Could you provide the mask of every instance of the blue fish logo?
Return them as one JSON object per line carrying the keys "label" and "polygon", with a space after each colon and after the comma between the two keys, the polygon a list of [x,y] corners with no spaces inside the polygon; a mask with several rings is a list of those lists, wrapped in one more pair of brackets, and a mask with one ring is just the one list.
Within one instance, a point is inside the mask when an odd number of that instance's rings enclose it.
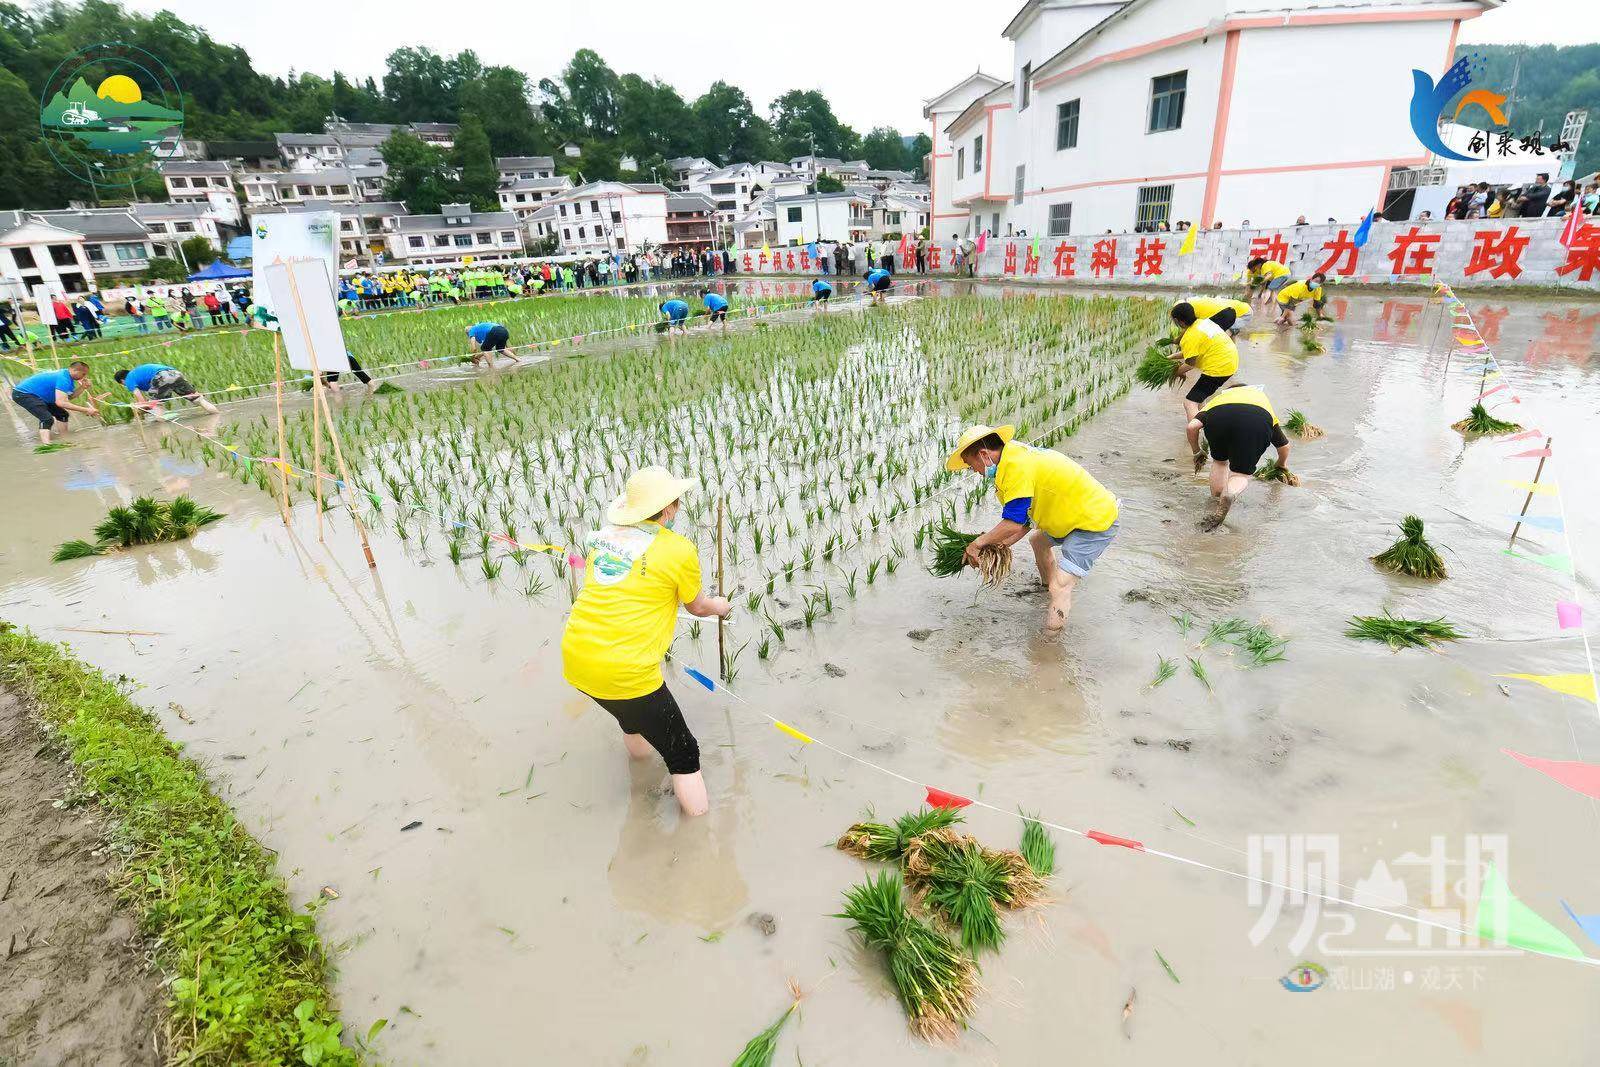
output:
{"label": "blue fish logo", "polygon": [[[1483,60],[1475,54],[1469,54],[1456,61],[1436,83],[1429,74],[1421,70],[1413,70],[1414,89],[1410,107],[1410,121],[1417,139],[1431,152],[1443,158],[1459,161],[1476,161],[1478,157],[1459,153],[1445,145],[1438,132],[1438,119],[1452,98],[1470,86],[1475,75],[1482,73]],[[1474,104],[1484,109],[1497,126],[1505,126],[1509,121],[1499,106],[1506,102],[1507,96],[1478,88],[1466,93],[1458,103],[1452,118],[1457,120],[1465,108]]]}

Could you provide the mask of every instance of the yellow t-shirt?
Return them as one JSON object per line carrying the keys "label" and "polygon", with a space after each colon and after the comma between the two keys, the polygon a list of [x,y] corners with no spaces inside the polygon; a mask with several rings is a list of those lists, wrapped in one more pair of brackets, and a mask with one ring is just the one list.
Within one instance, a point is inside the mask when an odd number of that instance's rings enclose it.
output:
{"label": "yellow t-shirt", "polygon": [[1064,537],[1075,529],[1095,532],[1107,530],[1118,517],[1117,500],[1105,487],[1073,460],[1058,452],[1034,448],[1013,440],[1002,451],[995,479],[996,492],[1002,506],[1020,499],[1031,499],[1028,517],[1032,525],[1052,537]]}
{"label": "yellow t-shirt", "polygon": [[1229,377],[1239,369],[1239,353],[1228,332],[1207,318],[1200,318],[1179,337],[1179,349],[1185,360],[1193,365],[1204,375],[1215,377]]}
{"label": "yellow t-shirt", "polygon": [[1286,265],[1276,261],[1266,261],[1252,274],[1252,278],[1262,281],[1267,281],[1279,277],[1288,276],[1291,272]]}
{"label": "yellow t-shirt", "polygon": [[1195,297],[1187,301],[1194,310],[1198,319],[1208,319],[1222,310],[1232,308],[1238,317],[1242,317],[1252,313],[1250,305],[1241,301],[1217,297]]}
{"label": "yellow t-shirt", "polygon": [[1286,306],[1309,298],[1319,303],[1324,301],[1324,292],[1322,286],[1310,287],[1303,281],[1295,281],[1281,288],[1277,295],[1277,301],[1280,306]]}
{"label": "yellow t-shirt", "polygon": [[648,695],[665,683],[660,664],[675,632],[678,605],[691,602],[700,595],[701,574],[697,550],[691,541],[652,522],[627,527],[609,526],[592,535],[587,542],[585,582],[565,626],[562,642],[564,678],[581,692],[603,699],[628,699]]}
{"label": "yellow t-shirt", "polygon": [[1254,386],[1240,385],[1219,390],[1203,403],[1200,410],[1207,411],[1229,404],[1244,404],[1256,406],[1265,410],[1271,415],[1274,427],[1280,423],[1268,398],[1262,390]]}

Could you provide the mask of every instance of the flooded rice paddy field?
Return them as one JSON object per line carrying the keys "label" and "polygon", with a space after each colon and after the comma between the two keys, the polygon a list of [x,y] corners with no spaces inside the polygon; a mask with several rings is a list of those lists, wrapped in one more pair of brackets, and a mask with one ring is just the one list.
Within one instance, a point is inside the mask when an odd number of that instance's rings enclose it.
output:
{"label": "flooded rice paddy field", "polygon": [[[0,616],[73,643],[90,663],[130,678],[282,864],[297,900],[338,889],[319,924],[339,953],[338,993],[352,1030],[390,1019],[379,1048],[392,1063],[722,1064],[783,1009],[791,976],[809,992],[778,1053],[810,1064],[1200,1063],[1347,1062],[1380,1041],[1402,1062],[1583,1064],[1599,1038],[1593,969],[1548,958],[1420,947],[1417,927],[1364,912],[1321,916],[1310,945],[1289,945],[1307,910],[1293,901],[1253,945],[1262,912],[1239,879],[1061,835],[1053,904],[1018,922],[1001,954],[987,957],[973,1029],[949,1049],[915,1042],[881,970],[831,914],[867,867],[830,844],[869,804],[890,817],[921,801],[914,787],[778,733],[751,709],[668,675],[701,744],[713,810],[704,820],[681,821],[659,764],[629,765],[612,722],[559,678],[564,582],[533,599],[430,546],[375,525],[376,577],[367,573],[347,515],[334,511],[321,546],[310,501],[300,501],[291,541],[270,496],[159,444],[174,428],[89,430],[55,455],[0,448],[10,512],[0,553]],[[1253,485],[1219,532],[1195,531],[1206,490],[1189,471],[1176,395],[1138,391],[1114,402],[1060,445],[1121,496],[1123,533],[1081,588],[1064,636],[1045,638],[1026,552],[1002,590],[928,577],[909,539],[925,511],[885,528],[908,559],[874,584],[842,602],[763,661],[746,650],[735,687],[751,704],[843,750],[908,778],[1244,872],[1251,835],[1337,835],[1338,881],[1354,888],[1379,862],[1450,926],[1460,899],[1427,900],[1434,838],[1447,884],[1463,879],[1468,834],[1506,834],[1505,873],[1520,898],[1581,942],[1556,900],[1600,911],[1600,820],[1583,799],[1499,754],[1502,747],[1556,759],[1600,759],[1600,725],[1591,706],[1534,688],[1499,689],[1494,674],[1583,672],[1582,642],[1555,634],[1551,602],[1570,593],[1567,576],[1501,554],[1530,464],[1449,430],[1478,393],[1475,361],[1447,360],[1436,306],[1421,297],[1338,297],[1320,356],[1259,325],[1242,346],[1245,379],[1266,385],[1280,412],[1301,407],[1328,437],[1293,446],[1302,489]],[[1553,434],[1580,574],[1600,506],[1586,474],[1600,459],[1597,315],[1591,304],[1467,298],[1521,402],[1497,412]],[[48,554],[132,494],[186,491],[229,516],[185,543],[53,566]],[[1385,610],[1416,617],[1448,616],[1473,636],[1438,653],[1392,653],[1341,636],[1347,617]],[[1290,636],[1287,662],[1245,671],[1169,618],[1187,609],[1201,625],[1236,614]],[[1386,576],[1367,563],[1410,512],[1422,515],[1452,574],[1437,586]],[[1158,656],[1205,662],[1213,693],[1185,672],[1147,692]],[[987,844],[1013,845],[1017,821],[970,808],[969,824]],[[1290,994],[1278,980],[1303,959],[1330,969],[1326,988]],[[715,663],[711,627],[676,646],[681,660]],[[799,615],[805,580],[774,587],[772,613]],[[1057,379],[1022,377],[1018,407],[1037,408]],[[762,621],[737,612],[732,640],[758,641]],[[850,350],[833,370],[871,372],[871,352]],[[940,450],[902,439],[905,459],[929,464]],[[997,510],[986,501],[960,524],[978,530]],[[688,530],[711,558],[705,509]],[[152,631],[156,637],[67,632],[63,627]],[[816,465],[855,463],[850,441]],[[1555,536],[1536,530],[1532,546],[1560,552]],[[889,384],[854,403],[891,403]]]}

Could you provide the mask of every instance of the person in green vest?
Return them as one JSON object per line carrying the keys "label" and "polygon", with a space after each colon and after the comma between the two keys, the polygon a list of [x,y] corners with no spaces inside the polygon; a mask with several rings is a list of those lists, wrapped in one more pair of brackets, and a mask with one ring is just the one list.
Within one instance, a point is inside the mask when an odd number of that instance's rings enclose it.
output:
{"label": "person in green vest", "polygon": [[146,302],[157,332],[173,328],[173,323],[166,299],[162,294],[152,291]]}

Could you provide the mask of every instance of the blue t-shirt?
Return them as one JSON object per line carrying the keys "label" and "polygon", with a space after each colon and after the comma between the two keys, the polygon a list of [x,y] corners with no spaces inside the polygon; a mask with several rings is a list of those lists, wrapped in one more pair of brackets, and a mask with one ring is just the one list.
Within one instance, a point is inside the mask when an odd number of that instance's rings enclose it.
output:
{"label": "blue t-shirt", "polygon": [[888,279],[890,277],[887,271],[880,269],[875,269],[866,276],[865,281],[869,287],[877,285],[880,281]]}
{"label": "blue t-shirt", "polygon": [[672,322],[685,320],[690,310],[687,303],[679,298],[664,303],[661,308],[668,316]]}
{"label": "blue t-shirt", "polygon": [[815,280],[812,287],[814,294],[827,293],[831,294],[833,290],[831,284],[820,280]]}
{"label": "blue t-shirt", "polygon": [[165,370],[174,369],[165,365],[157,364],[143,364],[130,370],[124,380],[123,385],[128,391],[139,390],[148,390],[155,375]]}
{"label": "blue t-shirt", "polygon": [[64,393],[70,396],[74,391],[77,384],[68,370],[38,372],[21,380],[15,387],[16,391],[31,395],[49,403],[54,403],[58,392]]}
{"label": "blue t-shirt", "polygon": [[703,296],[703,302],[707,309],[714,312],[728,309],[729,305],[727,300],[718,294],[713,293],[709,293]]}
{"label": "blue t-shirt", "polygon": [[468,328],[467,332],[474,342],[481,344],[484,342],[490,332],[501,325],[493,322],[481,322]]}

